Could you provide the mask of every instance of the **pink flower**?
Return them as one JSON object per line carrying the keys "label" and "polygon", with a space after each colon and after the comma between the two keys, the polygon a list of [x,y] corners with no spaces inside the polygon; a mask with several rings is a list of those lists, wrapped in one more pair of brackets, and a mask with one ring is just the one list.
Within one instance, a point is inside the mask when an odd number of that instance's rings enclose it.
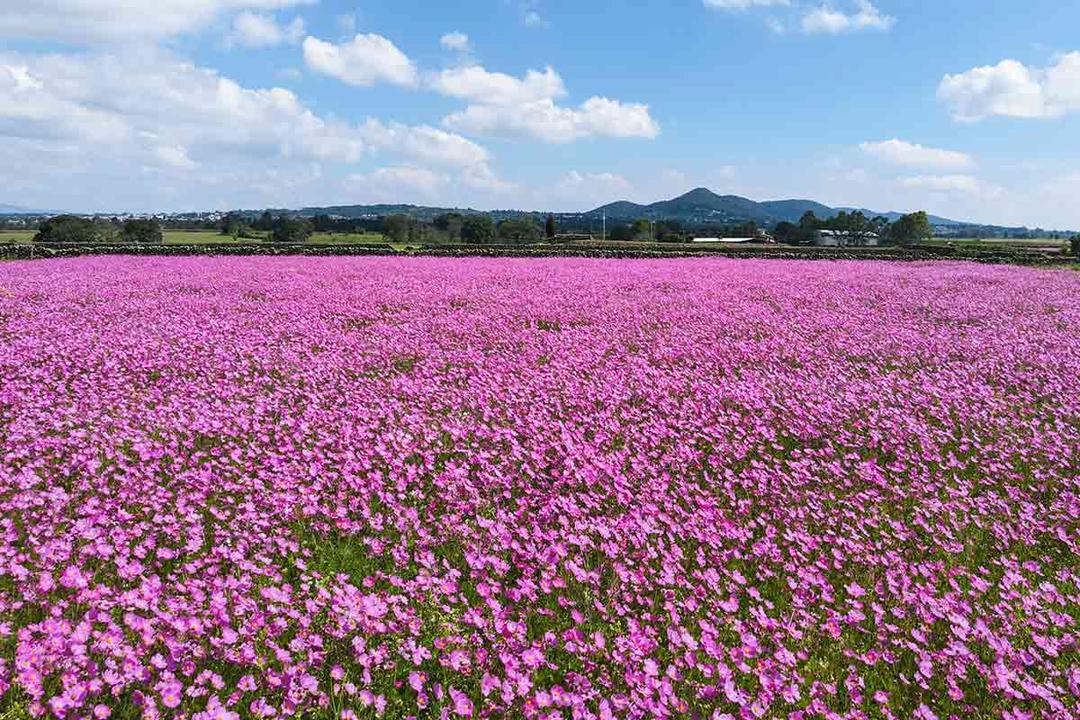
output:
{"label": "pink flower", "polygon": [[451,687],[449,693],[453,702],[454,709],[454,713],[461,717],[471,717],[473,713],[473,704],[466,695],[455,688]]}
{"label": "pink flower", "polygon": [[173,709],[177,707],[181,704],[183,687],[179,683],[174,681],[165,684],[160,690],[162,704],[167,708]]}

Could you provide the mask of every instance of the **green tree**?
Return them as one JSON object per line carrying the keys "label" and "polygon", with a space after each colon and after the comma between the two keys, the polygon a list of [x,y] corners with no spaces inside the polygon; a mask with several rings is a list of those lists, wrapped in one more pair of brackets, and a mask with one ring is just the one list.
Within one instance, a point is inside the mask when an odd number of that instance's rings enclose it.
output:
{"label": "green tree", "polygon": [[495,236],[495,229],[491,218],[485,215],[470,215],[464,219],[462,230],[462,239],[468,243],[481,244],[491,242]]}
{"label": "green tree", "polygon": [[382,223],[384,236],[385,235],[395,243],[403,243],[409,241],[410,231],[412,221],[409,216],[402,214],[394,214],[384,218]]}
{"label": "green tree", "polygon": [[821,222],[813,211],[806,211],[800,219],[799,224],[800,229],[811,232],[819,230],[822,226]]}
{"label": "green tree", "polygon": [[915,245],[932,237],[933,230],[926,212],[920,211],[903,216],[893,223],[889,230],[889,236],[892,241],[902,246]]}
{"label": "green tree", "polygon": [[41,223],[33,240],[38,243],[78,243],[82,244],[98,242],[102,240],[101,228],[91,219],[68,215],[61,215],[46,220]]}
{"label": "green tree", "polygon": [[459,213],[445,213],[435,218],[433,224],[436,229],[444,233],[451,242],[459,242],[462,238],[462,231],[464,224],[464,217]]}
{"label": "green tree", "polygon": [[333,219],[329,215],[323,214],[318,214],[311,220],[313,228],[315,232],[332,232],[335,226]]}
{"label": "green tree", "polygon": [[784,221],[777,224],[773,231],[773,235],[778,243],[792,245],[797,244],[801,241],[802,233],[801,228],[793,223]]}
{"label": "green tree", "polygon": [[275,220],[271,234],[271,241],[279,243],[302,243],[307,241],[312,233],[312,225],[308,220],[297,217],[292,217],[283,214]]}
{"label": "green tree", "polygon": [[266,232],[272,231],[274,223],[274,218],[272,214],[269,210],[265,210],[257,220],[253,224],[253,228],[259,231]]}
{"label": "green tree", "polygon": [[138,244],[159,244],[163,242],[163,235],[160,223],[154,219],[128,219],[122,224],[121,237],[124,242]]}
{"label": "green tree", "polygon": [[242,214],[238,212],[229,212],[223,219],[220,228],[220,234],[224,236],[229,236],[235,238],[245,237],[248,233],[248,225]]}
{"label": "green tree", "polygon": [[666,243],[687,241],[687,237],[683,230],[683,226],[680,221],[671,219],[657,222],[654,225],[654,236],[657,241]]}
{"label": "green tree", "polygon": [[1071,251],[1074,257],[1080,260],[1080,234],[1071,237],[1070,244]]}
{"label": "green tree", "polygon": [[636,241],[646,241],[654,239],[653,236],[652,224],[648,219],[640,218],[632,222],[631,230],[632,239]]}
{"label": "green tree", "polygon": [[545,224],[545,237],[549,240],[553,240],[557,234],[557,227],[555,218],[553,214],[548,214]]}
{"label": "green tree", "polygon": [[534,243],[540,240],[541,235],[538,226],[531,218],[523,217],[503,220],[498,226],[498,236],[500,240],[518,243]]}

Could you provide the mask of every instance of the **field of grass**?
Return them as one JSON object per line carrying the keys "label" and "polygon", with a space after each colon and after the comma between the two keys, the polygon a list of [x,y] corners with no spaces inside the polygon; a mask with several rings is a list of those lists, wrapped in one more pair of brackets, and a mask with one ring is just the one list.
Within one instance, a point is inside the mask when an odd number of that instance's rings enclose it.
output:
{"label": "field of grass", "polygon": [[928,243],[934,245],[949,245],[947,244],[995,248],[1018,248],[1022,249],[1045,248],[1060,248],[1067,245],[1067,241],[1050,238],[1012,239],[1004,238],[990,238],[986,239],[974,238],[934,238]]}
{"label": "field of grass", "polygon": [[0,232],[0,243],[18,243],[31,242],[35,234],[33,230],[5,230]]}

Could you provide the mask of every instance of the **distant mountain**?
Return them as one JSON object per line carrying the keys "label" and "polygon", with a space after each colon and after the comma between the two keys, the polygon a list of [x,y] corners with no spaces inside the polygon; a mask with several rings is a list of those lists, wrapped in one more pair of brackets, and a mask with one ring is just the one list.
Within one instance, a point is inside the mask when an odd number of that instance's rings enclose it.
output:
{"label": "distant mountain", "polygon": [[[736,225],[752,221],[763,227],[770,227],[782,221],[797,223],[808,210],[822,219],[831,219],[841,212],[861,211],[869,218],[882,216],[893,222],[903,214],[893,211],[884,212],[850,207],[831,207],[815,201],[803,199],[786,199],[760,202],[736,195],[719,195],[705,188],[698,188],[678,197],[645,205],[627,201],[616,201],[586,212],[554,213],[560,228],[599,231],[602,219],[606,218],[609,227],[641,218],[653,220],[676,220],[690,227]],[[379,204],[304,208],[299,214],[308,217],[323,214],[349,218],[372,218],[395,214],[406,214],[428,222],[445,213],[484,214],[497,221],[509,218],[528,216],[541,221],[547,212],[515,210],[480,211],[472,209],[429,207],[403,204]],[[932,215],[929,220],[943,235],[968,236],[987,234],[1024,232],[1028,228],[1014,228],[959,221]]]}
{"label": "distant mountain", "polygon": [[4,204],[0,204],[0,215],[34,215],[55,214],[54,211],[35,209],[14,205]]}
{"label": "distant mountain", "polygon": [[[869,217],[883,216],[891,222],[894,222],[905,214],[893,211],[889,212],[880,212],[859,208],[842,207],[844,208],[837,208],[836,211],[842,210],[847,212],[860,211]],[[932,225],[939,226],[961,226],[965,225],[978,226],[978,223],[966,223],[949,219],[934,215],[929,215],[929,220]],[[998,227],[996,226],[986,226],[989,227]]]}
{"label": "distant mountain", "polygon": [[[584,214],[591,217],[605,216],[616,221],[630,220],[642,217],[655,220],[676,220],[690,224],[733,224],[753,221],[762,226],[771,225],[784,221],[797,222],[809,210],[820,218],[829,220],[843,210],[851,212],[851,208],[833,208],[814,201],[797,199],[759,202],[735,195],[719,195],[705,188],[698,188],[675,199],[644,205],[621,201],[602,206]],[[901,217],[901,212],[880,213],[862,210],[869,217],[883,215],[891,220]],[[957,225],[962,224],[945,218],[931,217],[931,223],[938,225]]]}

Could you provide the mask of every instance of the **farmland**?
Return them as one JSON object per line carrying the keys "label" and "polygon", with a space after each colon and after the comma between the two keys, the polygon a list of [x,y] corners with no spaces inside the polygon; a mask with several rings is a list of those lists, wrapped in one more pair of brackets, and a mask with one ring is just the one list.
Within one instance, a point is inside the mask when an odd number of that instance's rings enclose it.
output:
{"label": "farmland", "polygon": [[247,719],[276,717],[613,718],[1075,718],[1080,693],[1077,438],[1080,431],[1080,273],[952,263],[542,259],[89,257],[0,264],[0,710],[6,717]]}

